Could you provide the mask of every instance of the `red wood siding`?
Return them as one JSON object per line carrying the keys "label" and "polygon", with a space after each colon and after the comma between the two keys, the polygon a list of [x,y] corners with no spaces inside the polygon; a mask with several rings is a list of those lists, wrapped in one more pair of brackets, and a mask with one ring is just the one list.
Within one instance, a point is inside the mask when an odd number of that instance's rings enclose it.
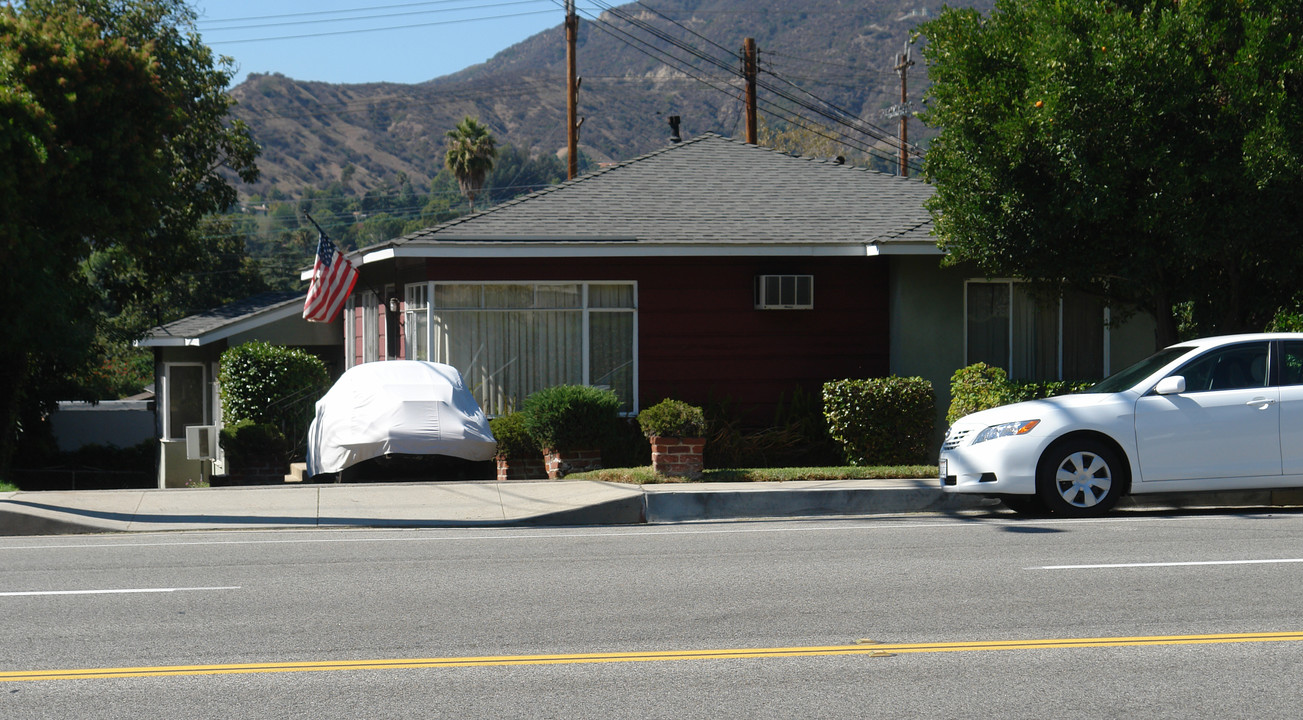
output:
{"label": "red wood siding", "polygon": [[[757,421],[769,422],[781,397],[798,387],[816,394],[827,379],[885,376],[889,368],[887,262],[885,258],[688,258],[464,260],[404,261],[399,270],[400,284],[423,281],[636,281],[638,289],[638,362],[641,408],[670,396],[696,403],[725,399]],[[814,310],[755,310],[754,277],[760,274],[809,274],[814,276]]]}

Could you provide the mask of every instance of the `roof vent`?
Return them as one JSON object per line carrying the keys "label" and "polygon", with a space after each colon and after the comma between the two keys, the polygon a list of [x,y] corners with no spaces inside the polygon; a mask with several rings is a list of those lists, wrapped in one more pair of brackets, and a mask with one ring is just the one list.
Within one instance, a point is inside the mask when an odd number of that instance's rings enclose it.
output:
{"label": "roof vent", "polygon": [[682,141],[680,133],[680,116],[675,115],[673,116],[669,116],[668,120],[671,130],[670,143],[678,143]]}

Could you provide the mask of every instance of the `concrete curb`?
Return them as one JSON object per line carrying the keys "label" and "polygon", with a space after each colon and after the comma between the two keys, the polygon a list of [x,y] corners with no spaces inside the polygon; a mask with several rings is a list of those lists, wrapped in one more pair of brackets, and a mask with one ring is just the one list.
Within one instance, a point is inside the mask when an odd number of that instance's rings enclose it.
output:
{"label": "concrete curb", "polygon": [[[513,526],[545,527],[674,523],[808,517],[836,517],[999,509],[997,500],[974,496],[945,494],[930,480],[849,480],[760,483],[705,483],[636,486],[592,481],[495,482],[256,486],[199,490],[145,490],[0,493],[0,536],[51,535],[188,530],[360,527],[388,528]],[[1120,504],[1120,509],[1282,508],[1303,506],[1303,489],[1129,497]]]}

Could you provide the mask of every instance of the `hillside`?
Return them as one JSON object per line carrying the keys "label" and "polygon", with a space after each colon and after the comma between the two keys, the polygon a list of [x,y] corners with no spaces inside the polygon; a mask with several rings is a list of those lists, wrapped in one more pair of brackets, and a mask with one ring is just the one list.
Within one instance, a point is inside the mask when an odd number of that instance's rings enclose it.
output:
{"label": "hillside", "polygon": [[[777,129],[796,113],[831,127],[833,122],[792,104],[794,99],[823,99],[895,135],[896,121],[883,117],[881,110],[899,101],[899,76],[892,68],[913,27],[939,12],[944,0],[658,0],[622,6],[594,21],[581,17],[576,59],[582,80],[579,102],[581,152],[595,162],[623,161],[665,144],[669,134],[667,116],[679,115],[685,137],[709,131],[736,138],[744,133],[737,57],[744,38],[755,37],[760,54],[761,118]],[[294,197],[303,187],[344,179],[351,189],[362,193],[404,173],[416,187],[426,186],[443,165],[443,134],[465,115],[475,116],[490,126],[498,140],[542,155],[565,150],[565,43],[559,10],[558,25],[503,51],[485,63],[422,84],[334,84],[298,81],[279,75],[253,75],[231,91],[239,103],[234,114],[249,124],[263,148],[261,183],[240,188],[245,196],[277,190]],[[887,164],[891,154],[879,141],[878,160],[860,154],[876,141],[856,133],[860,147],[837,151],[863,163]],[[911,99],[917,102],[926,83],[925,68],[916,46],[909,81]],[[927,135],[920,124],[911,122],[911,141]],[[967,2],[986,10],[992,0]],[[646,28],[616,17],[624,14]]]}

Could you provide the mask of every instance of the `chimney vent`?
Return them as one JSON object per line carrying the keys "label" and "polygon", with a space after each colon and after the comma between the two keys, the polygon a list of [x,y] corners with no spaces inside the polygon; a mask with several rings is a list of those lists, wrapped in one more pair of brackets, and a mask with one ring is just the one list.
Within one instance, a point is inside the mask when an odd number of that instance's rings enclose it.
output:
{"label": "chimney vent", "polygon": [[673,116],[669,116],[668,120],[671,130],[670,143],[679,143],[682,139],[680,133],[680,116],[675,115]]}

